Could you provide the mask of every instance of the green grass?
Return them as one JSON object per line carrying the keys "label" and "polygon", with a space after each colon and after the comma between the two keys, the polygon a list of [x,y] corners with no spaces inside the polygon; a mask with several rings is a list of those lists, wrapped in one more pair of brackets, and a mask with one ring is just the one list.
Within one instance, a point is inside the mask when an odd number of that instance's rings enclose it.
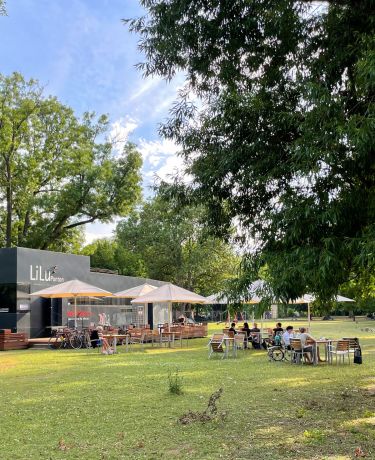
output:
{"label": "green grass", "polygon": [[[277,460],[352,459],[356,448],[360,447],[370,458],[375,458],[374,436],[375,430],[375,333],[360,331],[365,327],[375,328],[374,322],[356,324],[349,321],[313,322],[312,334],[318,337],[358,336],[363,346],[363,365],[303,366],[269,362],[264,351],[245,350],[238,352],[238,359],[207,359],[207,339],[189,340],[189,347],[170,349],[145,347],[144,351],[136,347],[127,354],[121,346],[117,355],[102,355],[94,350],[31,350],[2,352],[0,356],[1,414],[0,456],[3,460],[26,459],[245,459],[251,458]],[[179,417],[189,411],[204,411],[210,395],[221,387],[225,390],[218,403],[218,411],[227,415],[204,424],[199,422],[183,425],[178,422]],[[169,393],[168,376],[177,369],[183,383],[183,395]],[[223,326],[210,325],[210,334]]]}

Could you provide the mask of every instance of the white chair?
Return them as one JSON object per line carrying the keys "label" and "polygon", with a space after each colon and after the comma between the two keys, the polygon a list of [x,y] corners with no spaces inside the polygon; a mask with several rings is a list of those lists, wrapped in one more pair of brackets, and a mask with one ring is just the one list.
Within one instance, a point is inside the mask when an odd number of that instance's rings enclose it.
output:
{"label": "white chair", "polygon": [[350,350],[349,346],[350,344],[349,340],[339,340],[336,346],[331,345],[328,350],[328,352],[330,359],[329,361],[332,362],[333,355],[334,356],[336,356],[336,364],[341,361],[344,363],[345,358],[347,355],[349,364],[350,364]]}

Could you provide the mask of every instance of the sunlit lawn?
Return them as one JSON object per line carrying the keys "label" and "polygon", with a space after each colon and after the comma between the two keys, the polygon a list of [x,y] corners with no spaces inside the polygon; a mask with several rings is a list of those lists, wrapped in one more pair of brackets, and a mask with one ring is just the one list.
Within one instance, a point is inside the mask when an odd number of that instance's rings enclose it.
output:
{"label": "sunlit lawn", "polygon": [[[2,352],[0,356],[1,414],[0,458],[5,459],[172,459],[176,458],[211,459],[352,459],[359,447],[370,459],[375,457],[375,333],[360,330],[366,327],[375,328],[375,322],[334,321],[330,322],[313,322],[312,335],[332,337],[358,336],[363,346],[363,365],[303,366],[268,362],[265,351],[241,350],[237,359],[207,359],[207,339],[190,340],[187,347],[174,349],[145,347],[144,351],[138,346],[128,353],[120,346],[118,355],[104,356],[93,350],[31,350]],[[187,425],[180,424],[178,418],[189,410],[203,411],[210,395],[221,387],[225,389],[217,407],[227,415],[205,424],[198,422]],[[168,393],[168,373],[177,369],[183,380],[183,395],[178,396]],[[210,325],[210,333],[221,326]]]}

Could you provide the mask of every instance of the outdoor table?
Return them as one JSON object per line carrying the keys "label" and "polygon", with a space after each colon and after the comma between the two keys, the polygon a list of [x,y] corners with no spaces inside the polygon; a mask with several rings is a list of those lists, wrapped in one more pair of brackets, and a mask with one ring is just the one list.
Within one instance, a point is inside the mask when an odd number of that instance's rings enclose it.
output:
{"label": "outdoor table", "polygon": [[[328,348],[331,346],[333,341],[337,341],[338,340],[326,339],[316,339],[313,345],[313,361],[314,365],[317,365],[319,361],[319,356],[318,349],[319,345],[324,345],[325,347],[325,360],[320,360],[320,361],[329,363],[330,365],[332,362],[332,358],[329,352],[328,353]],[[306,345],[308,346],[308,342]]]}
{"label": "outdoor table", "polygon": [[125,339],[126,347],[126,352],[128,352],[129,336],[128,334],[103,334],[103,337],[107,339],[113,339],[113,352],[116,353],[117,353],[117,339]]}

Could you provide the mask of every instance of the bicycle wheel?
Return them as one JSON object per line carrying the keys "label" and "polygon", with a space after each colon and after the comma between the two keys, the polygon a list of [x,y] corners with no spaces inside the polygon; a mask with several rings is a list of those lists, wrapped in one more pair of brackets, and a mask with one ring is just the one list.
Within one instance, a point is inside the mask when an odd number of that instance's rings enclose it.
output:
{"label": "bicycle wheel", "polygon": [[82,346],[82,339],[80,336],[76,335],[72,335],[69,340],[69,342],[70,346],[74,349],[80,349]]}
{"label": "bicycle wheel", "polygon": [[284,358],[284,353],[281,349],[277,348],[273,350],[271,355],[272,359],[272,360],[277,361],[282,361]]}
{"label": "bicycle wheel", "polygon": [[63,341],[61,337],[57,336],[51,336],[48,343],[50,348],[53,349],[60,349],[62,345]]}

